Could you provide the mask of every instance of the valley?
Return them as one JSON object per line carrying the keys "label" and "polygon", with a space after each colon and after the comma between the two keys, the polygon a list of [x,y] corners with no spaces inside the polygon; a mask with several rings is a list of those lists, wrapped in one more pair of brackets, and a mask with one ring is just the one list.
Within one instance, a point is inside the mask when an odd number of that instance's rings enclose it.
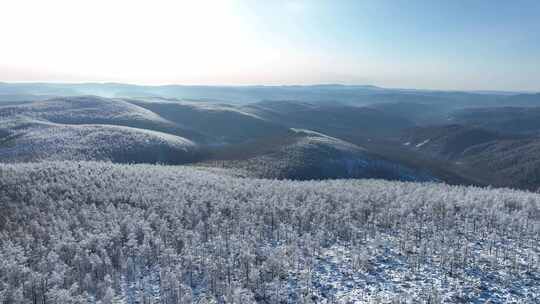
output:
{"label": "valley", "polygon": [[[106,84],[64,85],[16,85],[4,84],[0,94],[8,100],[0,102],[2,155],[5,161],[58,160],[107,160],[126,163],[199,164],[210,166],[243,168],[249,175],[269,178],[314,179],[368,177],[404,180],[437,180],[453,184],[503,186],[534,190],[540,186],[536,171],[540,173],[540,164],[536,162],[537,131],[534,121],[537,110],[534,103],[539,94],[477,93],[388,89],[367,86],[219,87],[214,88],[181,86],[157,87]],[[212,101],[214,92],[219,92],[224,97],[243,95],[233,100]],[[93,90],[112,97],[70,96],[79,93],[89,93]],[[375,167],[366,170],[366,160]],[[42,97],[37,93],[60,95]],[[26,94],[14,98],[22,90]],[[289,97],[297,99],[265,99]],[[251,102],[245,98],[261,98]],[[518,163],[516,157],[527,160]],[[124,142],[119,145],[112,144],[120,140]],[[39,152],[31,146],[42,147]],[[316,94],[321,100],[312,99]]]}

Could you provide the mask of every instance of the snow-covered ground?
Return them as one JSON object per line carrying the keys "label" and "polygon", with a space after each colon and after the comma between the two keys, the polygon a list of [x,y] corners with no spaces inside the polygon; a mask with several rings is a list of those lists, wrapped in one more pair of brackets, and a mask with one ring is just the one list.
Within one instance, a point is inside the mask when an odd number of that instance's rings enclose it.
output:
{"label": "snow-covered ground", "polygon": [[430,142],[431,139],[427,139],[415,145],[418,149],[419,148]]}
{"label": "snow-covered ground", "polygon": [[22,116],[62,123],[87,123],[100,122],[112,124],[116,122],[122,123],[131,122],[142,122],[160,124],[172,124],[153,112],[119,99],[112,99],[93,96],[81,96],[79,97],[69,97],[57,98],[18,105],[0,107],[0,117],[17,116]]}
{"label": "snow-covered ground", "polygon": [[0,301],[4,303],[29,303],[33,300],[51,303],[243,303],[540,303],[540,196],[534,193],[511,190],[452,186],[435,183],[408,183],[377,180],[335,180],[302,182],[240,178],[221,170],[180,166],[124,165],[95,162],[44,162],[20,164],[0,164],[0,194],[3,220],[0,224]]}
{"label": "snow-covered ground", "polygon": [[[469,267],[464,271],[459,270],[459,274],[449,274],[448,270],[440,267],[440,260],[427,256],[419,262],[416,257],[412,259],[400,253],[392,237],[366,241],[356,248],[348,246],[336,245],[324,250],[316,259],[312,278],[312,288],[320,303],[414,303],[424,302],[429,303],[539,303],[540,287],[538,283],[540,276],[537,272],[513,276],[502,269],[493,267],[495,261],[478,245],[470,254],[483,261],[477,265]],[[365,264],[355,269],[355,263]]]}
{"label": "snow-covered ground", "polygon": [[154,131],[120,126],[104,125],[74,125],[60,124],[26,118],[4,120],[0,122],[0,129],[4,134],[0,139],[0,158],[3,162],[24,161],[55,160],[104,160],[124,162],[138,162],[146,160],[153,162],[181,161],[183,155],[184,162],[190,159],[190,155],[196,147],[195,143],[182,137]]}
{"label": "snow-covered ground", "polygon": [[292,128],[291,130],[298,134],[302,136],[295,145],[302,146],[328,146],[342,152],[355,153],[363,152],[367,151],[363,148],[353,144],[334,137],[329,136],[312,130],[300,129]]}
{"label": "snow-covered ground", "polygon": [[177,100],[171,100],[156,98],[142,98],[141,101],[155,104],[166,104],[177,105],[190,108],[191,110],[211,112],[229,112],[237,114],[244,116],[249,116],[256,119],[262,119],[261,117],[253,113],[244,110],[241,106],[237,106],[230,104],[221,103],[215,102],[195,101]]}

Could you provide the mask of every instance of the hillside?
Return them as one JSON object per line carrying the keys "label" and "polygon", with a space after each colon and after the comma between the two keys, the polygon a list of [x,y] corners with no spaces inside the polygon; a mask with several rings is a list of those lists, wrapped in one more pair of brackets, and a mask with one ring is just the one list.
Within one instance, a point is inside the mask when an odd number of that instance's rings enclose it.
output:
{"label": "hillside", "polygon": [[[315,105],[295,102],[269,102],[245,107],[207,102],[193,102],[162,98],[126,99],[113,99],[89,96],[76,97],[64,97],[0,107],[0,115],[4,120],[0,127],[2,131],[0,150],[0,160],[4,162],[54,160],[104,160],[123,163],[134,162],[177,164],[205,161],[205,164],[241,168],[252,176],[275,178],[308,179],[347,178],[385,178],[395,180],[438,180],[425,170],[418,170],[378,156],[343,140],[312,131],[291,131],[290,126],[312,126],[341,135],[349,134],[365,138],[369,125],[375,122],[382,124],[392,119],[379,111],[366,108]],[[398,119],[393,123],[399,127],[409,124]],[[196,135],[189,137],[179,137],[178,133]]]}
{"label": "hillside", "polygon": [[228,150],[222,151],[214,157],[221,160],[214,162],[209,162],[210,165],[241,169],[253,176],[267,178],[292,179],[301,180],[338,178],[383,178],[391,180],[399,180],[434,181],[438,179],[425,171],[415,170],[396,162],[390,161],[374,154],[363,148],[345,141],[316,132],[303,129],[292,129],[288,136],[272,140],[263,150],[260,143],[253,143],[260,148],[243,146],[239,147],[244,150],[257,150],[252,154],[243,154],[239,157],[233,157],[238,153]]}
{"label": "hillside", "polygon": [[407,128],[413,127],[414,123],[410,120],[381,111],[373,108],[342,105],[336,104],[314,104],[302,102],[288,101],[266,101],[242,107],[247,111],[270,121],[278,122],[283,125],[293,128],[309,129],[349,141],[372,136],[385,136]]}
{"label": "hillside", "polygon": [[451,117],[457,123],[472,125],[494,131],[515,134],[540,134],[540,109],[537,105],[534,107],[515,107],[517,106],[507,107],[479,108],[465,109],[454,112]]}
{"label": "hillside", "polygon": [[407,130],[403,133],[400,139],[402,145],[413,150],[436,157],[447,159],[459,159],[466,150],[476,145],[498,140],[506,139],[510,137],[491,131],[479,128],[460,125],[456,124],[451,125],[433,126],[418,127]]}
{"label": "hillside", "polygon": [[500,103],[503,105],[508,106],[517,106],[532,107],[536,107],[540,106],[540,93],[530,93],[526,94],[512,94],[509,96],[502,97],[499,99],[501,99]]}
{"label": "hillside", "polygon": [[271,122],[256,115],[248,112],[237,106],[226,104],[222,104],[207,102],[193,102],[173,100],[167,100],[154,98],[143,101],[139,100],[127,100],[132,103],[149,110],[172,122],[186,126],[204,135],[207,142],[213,145],[220,144],[235,143],[239,143],[269,136],[283,135],[287,133],[287,128],[280,125],[280,122]]}
{"label": "hillside", "polygon": [[477,178],[490,185],[512,187],[537,191],[540,184],[540,140],[537,136],[514,135],[499,133],[475,127],[460,125],[448,125],[444,126],[417,127],[408,131],[399,139],[404,147],[427,156],[451,162]]}
{"label": "hillside", "polygon": [[433,103],[405,102],[387,102],[385,103],[376,103],[369,105],[369,107],[380,110],[388,114],[412,121],[417,125],[438,125],[448,123],[448,116],[454,109],[455,105],[446,103],[435,104]]}
{"label": "hillside", "polygon": [[[509,107],[474,109],[453,112],[453,120],[460,114],[464,123],[447,125],[446,115],[456,105],[443,107],[434,102],[418,103],[410,102],[376,103],[369,106],[354,106],[331,102],[273,101],[269,100],[248,105],[228,104],[205,101],[190,101],[159,97],[147,97],[136,99],[107,98],[92,96],[54,97],[46,100],[24,101],[25,95],[0,105],[0,162],[54,160],[102,160],[125,163],[136,162],[175,164],[202,163],[206,166],[240,168],[249,176],[285,179],[370,178],[383,178],[393,180],[435,180],[454,184],[507,186],[535,190],[540,187],[538,175],[536,125],[537,108]],[[440,94],[446,98],[466,98],[466,94]]]}
{"label": "hillside", "polygon": [[504,189],[486,189],[432,184],[389,182],[377,180],[354,180],[298,182],[236,178],[234,174],[212,169],[147,165],[120,165],[90,162],[46,162],[37,164],[0,165],[0,196],[2,204],[0,227],[0,296],[7,303],[51,302],[60,303],[102,303],[197,302],[274,303],[284,302],[349,303],[356,301],[371,303],[420,303],[535,302],[540,295],[539,260],[540,195]]}
{"label": "hillside", "polygon": [[184,126],[179,125],[165,119],[153,112],[120,99],[112,99],[94,96],[77,96],[75,97],[61,97],[27,103],[0,106],[0,118],[5,119],[16,117],[24,117],[62,124],[100,124],[124,126],[143,129],[165,132],[193,139],[199,139],[201,135]]}
{"label": "hillside", "polygon": [[490,142],[473,146],[464,153],[462,161],[486,172],[493,172],[499,179],[500,184],[504,184],[513,187],[528,189],[535,191],[540,190],[540,138],[526,138],[524,139],[513,139]]}
{"label": "hillside", "polygon": [[75,125],[61,124],[23,118],[0,121],[0,161],[5,162],[21,162],[49,160],[99,160],[125,163],[140,162],[163,163],[174,164],[192,162],[200,158],[196,144],[184,138],[154,131],[119,126],[105,125],[93,125],[81,124]]}

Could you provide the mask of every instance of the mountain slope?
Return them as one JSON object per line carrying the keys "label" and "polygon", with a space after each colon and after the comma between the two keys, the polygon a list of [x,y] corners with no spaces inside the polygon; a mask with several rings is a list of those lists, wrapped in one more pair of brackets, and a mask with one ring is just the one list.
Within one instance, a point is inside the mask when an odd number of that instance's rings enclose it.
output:
{"label": "mountain slope", "polygon": [[197,146],[192,142],[184,138],[154,131],[119,126],[105,125],[89,125],[85,124],[75,125],[61,124],[23,118],[4,120],[0,122],[0,161],[5,162],[36,161],[49,160],[103,160],[117,162],[185,163],[194,161],[200,158],[197,151]]}
{"label": "mountain slope", "polygon": [[500,104],[506,106],[515,106],[536,107],[540,106],[540,93],[529,93],[527,94],[513,94],[509,96],[501,97],[500,100]]}
{"label": "mountain slope", "polygon": [[497,176],[500,183],[507,186],[521,188],[536,191],[540,190],[540,138],[529,138],[525,139],[514,139],[494,141],[476,145],[465,151],[461,161],[469,165],[483,170],[489,172]]}
{"label": "mountain slope", "polygon": [[205,102],[192,102],[172,100],[154,99],[149,99],[148,101],[132,100],[128,100],[132,103],[149,110],[172,122],[189,127],[204,135],[208,143],[213,144],[238,143],[258,139],[263,137],[279,135],[287,133],[287,128],[280,125],[279,122],[271,122],[256,115],[243,110],[239,107],[231,105]]}
{"label": "mountain slope", "polygon": [[446,124],[450,113],[454,110],[455,105],[446,103],[435,104],[431,103],[407,102],[388,102],[384,103],[380,103],[370,104],[369,107],[383,111],[388,114],[405,119],[409,120],[418,125],[433,125]]}
{"label": "mountain slope", "polygon": [[430,155],[445,159],[458,159],[469,148],[476,145],[492,141],[509,138],[509,137],[498,133],[474,127],[452,124],[453,125],[433,126],[419,127],[407,130],[403,134],[400,140],[403,146]]}
{"label": "mountain slope", "polygon": [[414,123],[409,120],[372,108],[341,105],[318,104],[314,104],[290,101],[267,101],[242,107],[247,111],[271,121],[278,122],[292,128],[299,128],[312,130],[350,141],[359,137],[381,136],[385,136],[407,128],[413,127]]}
{"label": "mountain slope", "polygon": [[63,97],[15,105],[0,106],[0,118],[5,119],[12,117],[25,117],[63,124],[102,124],[124,126],[142,129],[146,129],[165,132],[193,139],[197,139],[201,136],[193,131],[165,119],[153,112],[122,100],[105,98],[93,96],[78,96],[76,97]]}
{"label": "mountain slope", "polygon": [[345,141],[316,132],[303,129],[292,129],[290,134],[286,137],[281,137],[270,142],[266,150],[259,150],[253,155],[244,155],[239,159],[226,160],[217,162],[218,165],[226,167],[240,168],[258,177],[286,179],[297,179],[302,180],[336,178],[382,178],[394,180],[406,180],[433,181],[437,179],[426,172],[411,169],[398,163],[386,160],[360,147]]}
{"label": "mountain slope", "polygon": [[473,108],[456,111],[452,115],[452,120],[458,123],[471,125],[498,132],[517,134],[540,134],[540,107],[514,107]]}
{"label": "mountain slope", "polygon": [[427,156],[452,162],[457,165],[457,169],[461,168],[488,184],[499,186],[513,187],[537,191],[540,186],[540,138],[533,136],[513,135],[503,134],[479,128],[460,125],[421,127],[409,130],[401,139],[402,146]]}

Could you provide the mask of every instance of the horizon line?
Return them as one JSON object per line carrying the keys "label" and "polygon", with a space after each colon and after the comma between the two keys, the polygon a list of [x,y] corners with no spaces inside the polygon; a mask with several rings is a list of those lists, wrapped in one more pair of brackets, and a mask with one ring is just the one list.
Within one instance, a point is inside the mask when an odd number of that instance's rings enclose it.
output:
{"label": "horizon line", "polygon": [[107,81],[27,81],[23,80],[17,81],[0,81],[0,84],[39,84],[44,85],[48,84],[63,85],[90,85],[94,84],[101,85],[123,85],[134,86],[157,87],[170,87],[174,86],[185,87],[222,87],[226,88],[255,87],[267,87],[271,88],[286,87],[321,87],[325,86],[360,87],[371,89],[406,91],[451,92],[482,93],[511,93],[534,94],[540,93],[540,90],[519,90],[497,89],[473,89],[469,90],[459,89],[422,88],[392,87],[388,87],[371,84],[329,83],[295,84],[193,84],[171,83],[156,84],[146,83]]}

